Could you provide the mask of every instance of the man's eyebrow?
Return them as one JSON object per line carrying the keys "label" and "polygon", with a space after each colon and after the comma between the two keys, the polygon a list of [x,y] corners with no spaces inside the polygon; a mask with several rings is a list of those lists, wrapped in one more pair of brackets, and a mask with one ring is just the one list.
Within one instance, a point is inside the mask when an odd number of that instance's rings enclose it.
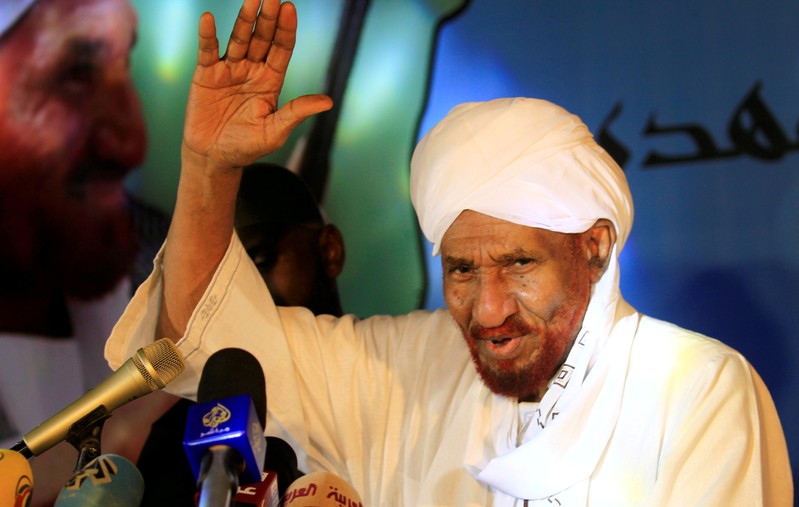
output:
{"label": "man's eyebrow", "polygon": [[449,255],[447,255],[442,257],[444,264],[449,265],[453,265],[472,266],[474,265],[473,261],[460,257]]}
{"label": "man's eyebrow", "polygon": [[65,45],[65,52],[68,56],[87,57],[94,58],[104,50],[107,46],[106,42],[101,39],[85,37],[86,36],[76,36],[69,39]]}
{"label": "man's eyebrow", "polygon": [[534,253],[525,249],[520,247],[515,249],[512,251],[499,256],[496,260],[500,262],[514,262],[520,259],[526,259],[535,260],[540,258],[541,256]]}

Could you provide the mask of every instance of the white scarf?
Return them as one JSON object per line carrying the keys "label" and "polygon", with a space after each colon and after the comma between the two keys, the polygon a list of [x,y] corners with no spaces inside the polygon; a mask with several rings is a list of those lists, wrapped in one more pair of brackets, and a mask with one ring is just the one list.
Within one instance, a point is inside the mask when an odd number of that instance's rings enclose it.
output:
{"label": "white scarf", "polygon": [[580,333],[564,364],[540,402],[535,418],[525,432],[521,446],[510,449],[496,449],[497,456],[467,464],[467,468],[481,481],[515,498],[546,500],[564,494],[572,498],[568,505],[584,504],[587,488],[579,488],[592,474],[609,441],[618,418],[628,367],[630,352],[638,321],[635,311],[621,299],[617,290],[618,270],[615,261],[608,274],[596,287]]}

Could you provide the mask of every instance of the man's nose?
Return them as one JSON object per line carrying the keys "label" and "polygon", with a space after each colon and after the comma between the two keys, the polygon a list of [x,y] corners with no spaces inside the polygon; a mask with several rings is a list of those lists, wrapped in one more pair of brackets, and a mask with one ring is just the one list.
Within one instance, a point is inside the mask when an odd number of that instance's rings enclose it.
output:
{"label": "man's nose", "polygon": [[126,168],[136,167],[143,162],[147,147],[147,137],[145,123],[139,96],[130,78],[128,77],[108,87],[104,97],[99,101],[96,119],[93,132],[93,150],[100,159],[114,162]]}
{"label": "man's nose", "polygon": [[499,326],[505,322],[507,318],[519,311],[516,299],[508,283],[499,274],[483,274],[480,278],[477,295],[473,309],[473,318],[481,327],[490,328]]}

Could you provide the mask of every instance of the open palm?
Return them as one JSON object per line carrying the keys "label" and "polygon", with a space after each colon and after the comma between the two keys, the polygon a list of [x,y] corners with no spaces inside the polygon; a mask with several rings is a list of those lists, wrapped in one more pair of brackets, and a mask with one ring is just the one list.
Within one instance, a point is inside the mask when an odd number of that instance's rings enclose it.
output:
{"label": "open palm", "polygon": [[184,130],[184,148],[206,158],[216,166],[242,167],[278,149],[286,140],[292,129],[308,117],[330,108],[332,104],[329,98],[323,95],[307,95],[290,101],[278,110],[278,100],[295,42],[297,19],[294,6],[289,3],[280,4],[279,0],[265,0],[259,14],[259,0],[246,0],[242,6],[232,32],[226,54],[220,59],[214,19],[210,13],[206,13],[200,18],[198,63],[193,76]]}

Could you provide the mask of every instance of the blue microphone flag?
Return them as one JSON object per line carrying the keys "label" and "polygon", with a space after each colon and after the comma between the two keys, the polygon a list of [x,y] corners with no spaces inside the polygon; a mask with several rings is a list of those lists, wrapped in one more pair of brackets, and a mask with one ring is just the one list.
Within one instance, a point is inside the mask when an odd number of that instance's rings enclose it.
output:
{"label": "blue microphone flag", "polygon": [[213,446],[222,445],[235,449],[241,454],[246,466],[240,477],[242,485],[261,481],[261,467],[265,459],[266,447],[261,423],[250,396],[245,394],[196,404],[189,409],[183,445],[190,462],[195,479],[199,479],[201,463],[206,451]]}

